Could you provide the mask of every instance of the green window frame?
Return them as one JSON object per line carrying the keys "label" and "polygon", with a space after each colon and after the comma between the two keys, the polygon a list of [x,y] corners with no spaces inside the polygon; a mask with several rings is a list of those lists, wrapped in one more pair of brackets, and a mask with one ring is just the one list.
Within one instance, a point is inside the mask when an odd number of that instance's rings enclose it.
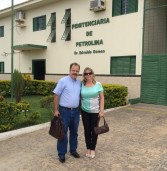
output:
{"label": "green window frame", "polygon": [[44,16],[41,16],[33,18],[33,31],[38,31],[47,29],[46,28],[46,15],[42,15]]}
{"label": "green window frame", "polygon": [[116,57],[111,57],[110,62],[110,74],[113,75],[135,75],[136,73],[136,56],[120,56]]}
{"label": "green window frame", "polygon": [[113,17],[116,16],[127,14],[131,13],[138,12],[138,0],[113,0],[112,7],[112,15]]}
{"label": "green window frame", "polygon": [[0,73],[4,73],[4,62],[0,62]]}
{"label": "green window frame", "polygon": [[0,26],[0,37],[4,37],[4,26]]}

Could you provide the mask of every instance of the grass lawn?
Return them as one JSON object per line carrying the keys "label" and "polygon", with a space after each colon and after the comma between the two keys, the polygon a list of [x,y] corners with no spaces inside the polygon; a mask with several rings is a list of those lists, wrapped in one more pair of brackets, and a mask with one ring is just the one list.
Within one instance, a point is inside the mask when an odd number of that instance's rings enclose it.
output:
{"label": "grass lawn", "polygon": [[[27,115],[31,112],[38,112],[40,115],[40,117],[35,124],[39,124],[49,122],[53,116],[53,114],[50,109],[42,108],[40,106],[40,99],[44,97],[45,96],[27,96],[25,97],[21,97],[23,98],[20,100],[25,100],[26,101],[31,105],[30,108],[31,111],[26,113]],[[26,127],[31,125],[27,125],[29,124],[25,122],[25,114],[23,113],[18,116],[17,121],[13,129],[16,129]],[[9,98],[6,100],[11,101],[11,99]]]}

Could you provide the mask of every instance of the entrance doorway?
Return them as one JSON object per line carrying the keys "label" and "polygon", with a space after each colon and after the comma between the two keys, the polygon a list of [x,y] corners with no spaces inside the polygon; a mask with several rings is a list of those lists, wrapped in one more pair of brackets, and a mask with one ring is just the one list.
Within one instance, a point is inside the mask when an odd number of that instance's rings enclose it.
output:
{"label": "entrance doorway", "polygon": [[34,77],[35,80],[45,80],[46,65],[46,64],[45,60],[33,60],[32,63],[32,70]]}

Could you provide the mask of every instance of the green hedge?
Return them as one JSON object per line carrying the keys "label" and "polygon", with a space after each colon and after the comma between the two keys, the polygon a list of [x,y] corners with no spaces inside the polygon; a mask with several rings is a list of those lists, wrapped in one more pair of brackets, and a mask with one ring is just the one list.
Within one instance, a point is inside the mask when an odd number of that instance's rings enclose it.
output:
{"label": "green hedge", "polygon": [[[33,95],[40,95],[44,96],[52,94],[52,92],[54,88],[56,85],[56,83],[48,81],[31,80],[25,80],[25,85],[23,93],[24,96]],[[10,91],[11,83],[10,81],[0,81],[0,95],[3,95],[5,97],[9,97],[11,94],[11,89]]]}
{"label": "green hedge", "polygon": [[115,107],[122,106],[126,105],[126,98],[128,94],[128,92],[127,87],[120,85],[104,84],[103,83],[104,92],[105,102],[105,106],[104,108],[106,109]]}
{"label": "green hedge", "polygon": [[[103,84],[104,92],[105,101],[105,105],[104,108],[106,109],[122,106],[126,105],[126,97],[128,93],[127,92],[127,87],[119,85]],[[53,111],[53,95],[48,95],[50,96],[46,96],[40,100],[40,103],[41,107],[48,108],[52,108]]]}
{"label": "green hedge", "polygon": [[25,82],[25,86],[24,95],[40,95],[44,96],[52,94],[52,92],[54,88],[57,85],[54,82],[44,81],[33,80],[31,81],[26,80]]}
{"label": "green hedge", "polygon": [[[107,84],[103,84],[105,100],[105,109],[121,106],[122,106],[126,104],[126,98],[128,93],[127,88],[127,87],[120,85]],[[31,95],[39,95],[46,96],[53,95],[53,92],[52,92],[56,85],[56,83],[47,81],[29,80],[25,80],[24,96]],[[6,96],[9,96],[10,94],[10,81],[0,81],[0,94],[2,94],[5,92],[6,92]]]}
{"label": "green hedge", "polygon": [[10,92],[11,90],[10,91],[11,83],[9,80],[1,81],[0,79],[0,95],[6,96],[10,96],[11,94]]}

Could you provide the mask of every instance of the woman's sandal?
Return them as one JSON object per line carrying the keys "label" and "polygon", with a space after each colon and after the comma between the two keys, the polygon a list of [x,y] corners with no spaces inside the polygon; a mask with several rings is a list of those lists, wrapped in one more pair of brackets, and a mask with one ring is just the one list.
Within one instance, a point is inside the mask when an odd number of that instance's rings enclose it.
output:
{"label": "woman's sandal", "polygon": [[86,153],[86,157],[90,157],[90,154],[88,153]]}
{"label": "woman's sandal", "polygon": [[93,155],[91,150],[90,158],[95,158],[95,151],[93,151]]}
{"label": "woman's sandal", "polygon": [[90,158],[95,158],[95,154],[90,154]]}
{"label": "woman's sandal", "polygon": [[92,151],[88,150],[87,149],[86,156],[86,157],[90,157],[91,154],[89,153]]}

